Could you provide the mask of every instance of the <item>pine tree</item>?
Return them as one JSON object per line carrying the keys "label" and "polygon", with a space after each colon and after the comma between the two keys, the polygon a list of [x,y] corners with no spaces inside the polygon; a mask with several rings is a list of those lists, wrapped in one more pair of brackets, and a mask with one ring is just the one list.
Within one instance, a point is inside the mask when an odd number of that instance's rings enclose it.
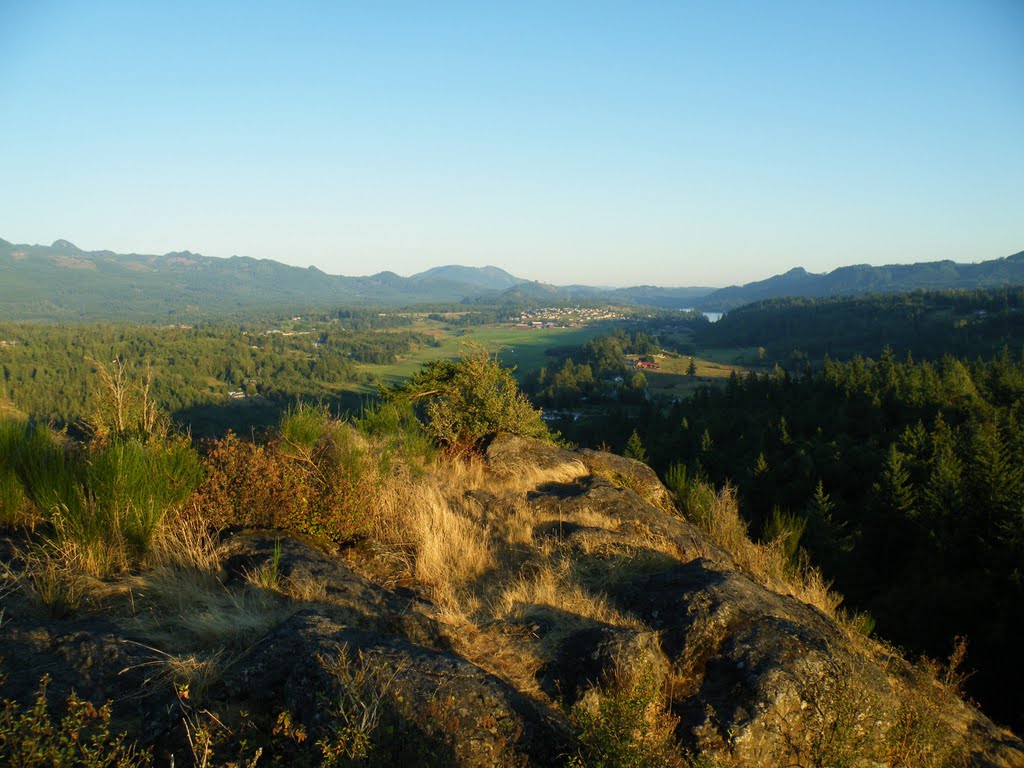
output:
{"label": "pine tree", "polygon": [[1013,460],[997,427],[993,422],[986,422],[975,428],[971,443],[971,457],[969,470],[966,474],[970,502],[969,507],[979,522],[978,536],[984,538],[991,536],[995,530],[1009,522],[1020,509],[1020,501],[1024,485],[1024,469]]}
{"label": "pine tree", "polygon": [[911,481],[910,473],[906,465],[906,458],[894,444],[889,447],[879,480],[875,487],[876,492],[883,507],[887,513],[908,519],[915,517],[917,513],[915,496]]}
{"label": "pine tree", "polygon": [[636,429],[634,429],[627,442],[623,455],[625,457],[646,463],[648,459],[647,452]]}

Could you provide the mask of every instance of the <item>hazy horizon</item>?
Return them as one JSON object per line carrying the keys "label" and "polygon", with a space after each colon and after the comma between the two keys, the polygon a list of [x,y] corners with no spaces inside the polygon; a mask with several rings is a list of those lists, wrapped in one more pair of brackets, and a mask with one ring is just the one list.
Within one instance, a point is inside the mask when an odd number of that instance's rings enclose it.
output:
{"label": "hazy horizon", "polygon": [[[667,288],[702,288],[717,289],[761,281],[784,273],[778,272],[755,277],[741,282],[715,285],[703,284],[690,284],[657,282],[651,283],[624,283],[616,284],[588,282],[581,276],[569,281],[554,284],[559,286],[580,285],[592,288],[610,289],[634,287],[645,285]],[[402,277],[409,277],[438,268],[475,266],[479,268],[498,268],[515,277],[534,282],[547,283],[551,282],[517,272],[499,264],[460,264],[452,263],[427,265],[415,271],[399,272],[385,267],[374,272],[360,273],[344,273],[321,269],[326,274],[350,277],[368,277],[385,272],[392,272]],[[0,237],[15,245],[24,245],[48,247],[59,240],[67,241],[80,250],[86,252],[114,251],[112,248],[85,248],[71,238],[56,238],[48,243],[36,243],[20,242],[4,238],[1,232]],[[212,255],[186,248],[179,248],[159,253],[151,253],[139,250],[115,251],[120,255],[160,256],[172,253],[190,253],[204,257]],[[270,257],[253,257],[243,253],[226,256],[214,256],[214,258],[230,258],[235,257],[266,258],[283,263],[289,263]],[[988,261],[1014,255],[1016,252],[974,261]],[[318,267],[312,264],[287,264],[300,268]],[[842,264],[834,269],[863,265],[863,264]],[[813,274],[826,274],[834,270],[828,269],[821,272],[807,271]],[[894,262],[873,266],[898,266]],[[803,267],[801,265],[794,265],[783,272]]]}
{"label": "hazy horizon", "polygon": [[1024,121],[1024,4],[1010,0],[835,4],[808,3],[527,3],[501,9],[470,4],[361,6],[306,1],[274,8],[236,2],[149,7],[113,0],[95,3],[10,3],[0,6],[0,89],[8,114],[1,126],[0,238],[31,245],[66,238],[82,249],[156,254],[186,250],[217,257],[250,256],[351,276],[389,270],[405,276],[446,264],[494,265],[523,278],[558,284],[697,286],[718,287],[760,280],[799,266],[817,274],[852,264],[884,265],[948,259],[965,263],[1001,258],[1024,248],[1024,148],[1019,127]]}

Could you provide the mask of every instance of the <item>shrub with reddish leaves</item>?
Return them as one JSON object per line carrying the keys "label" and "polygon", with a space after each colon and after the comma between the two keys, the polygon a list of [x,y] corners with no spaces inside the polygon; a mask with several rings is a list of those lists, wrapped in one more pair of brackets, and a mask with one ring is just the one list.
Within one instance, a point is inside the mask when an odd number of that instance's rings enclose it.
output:
{"label": "shrub with reddish leaves", "polygon": [[218,528],[233,526],[286,529],[339,541],[351,540],[364,533],[375,482],[373,464],[360,445],[360,439],[348,423],[333,419],[325,410],[308,406],[299,406],[284,417],[277,432],[263,445],[246,441],[231,433],[209,445],[205,457],[207,480],[197,496],[197,501],[209,523]]}

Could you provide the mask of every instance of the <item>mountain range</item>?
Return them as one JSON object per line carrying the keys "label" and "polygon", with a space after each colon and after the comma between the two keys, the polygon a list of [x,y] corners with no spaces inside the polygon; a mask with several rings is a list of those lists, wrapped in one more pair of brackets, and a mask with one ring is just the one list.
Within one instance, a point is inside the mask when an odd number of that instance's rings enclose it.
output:
{"label": "mountain range", "polygon": [[917,290],[969,289],[1024,284],[1024,250],[1007,257],[969,264],[957,263],[949,260],[903,265],[888,265],[884,266],[856,265],[841,267],[825,274],[815,274],[798,267],[768,279],[716,290],[702,297],[698,303],[702,309],[724,311],[756,301],[773,298],[797,296],[817,297],[877,293],[896,293]]}
{"label": "mountain range", "polygon": [[724,311],[753,301],[782,296],[821,296],[1024,284],[1024,253],[970,265],[947,261],[878,267],[863,265],[843,267],[821,275],[798,268],[761,281],[726,288],[638,286],[612,289],[582,285],[557,286],[521,278],[497,267],[439,266],[406,278],[389,271],[361,277],[328,274],[314,267],[302,268],[267,259],[209,257],[185,251],[157,255],[119,254],[109,251],[83,251],[67,240],[57,240],[50,246],[13,244],[0,238],[0,320],[103,320],[107,319],[186,320],[212,316],[242,315],[255,310],[296,310],[303,307],[448,304],[462,302],[472,305],[534,304],[603,301],[671,309],[693,307],[709,311]]}

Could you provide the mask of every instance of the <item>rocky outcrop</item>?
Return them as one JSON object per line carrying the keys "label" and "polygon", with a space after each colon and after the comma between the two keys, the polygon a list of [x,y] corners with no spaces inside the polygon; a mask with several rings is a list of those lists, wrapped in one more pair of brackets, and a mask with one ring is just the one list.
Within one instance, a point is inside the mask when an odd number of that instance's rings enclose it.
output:
{"label": "rocky outcrop", "polygon": [[41,617],[21,603],[8,603],[0,625],[0,669],[3,684],[0,688],[0,699],[12,699],[26,705],[33,701],[45,679],[47,700],[57,707],[73,693],[85,701],[99,703],[113,701],[118,725],[144,743],[150,743],[172,728],[180,718],[176,696],[166,680],[160,678],[161,656],[140,637],[133,637],[113,622],[103,619],[60,621]]}
{"label": "rocky outcrop", "polygon": [[508,508],[528,527],[533,547],[517,543],[502,562],[508,574],[486,573],[492,600],[505,582],[522,581],[553,567],[601,611],[537,604],[477,628],[501,639],[501,653],[521,650],[533,680],[503,674],[486,650],[471,650],[464,626],[449,622],[424,585],[377,578],[375,568],[359,568],[360,555],[280,532],[244,532],[225,538],[218,551],[224,591],[272,601],[275,620],[253,642],[231,655],[205,687],[201,707],[156,673],[161,656],[148,638],[127,631],[128,622],[113,618],[47,619],[7,595],[0,621],[0,667],[8,679],[2,695],[29,702],[42,675],[51,675],[50,698],[56,703],[73,689],[91,701],[113,700],[117,726],[156,748],[158,761],[184,754],[183,718],[207,711],[232,734],[288,763],[290,749],[307,759],[322,749],[366,757],[366,765],[563,766],[575,752],[571,708],[624,675],[646,680],[664,700],[681,747],[731,766],[818,765],[939,765],[962,751],[976,767],[1024,766],[1024,743],[882,647],[843,628],[824,612],[740,571],[733,556],[672,509],[672,497],[648,467],[601,451],[570,452],[546,442],[499,436],[485,454],[494,484],[465,491],[493,527]]}
{"label": "rocky outcrop", "polygon": [[498,477],[519,479],[525,484],[548,482],[570,481],[587,474],[587,469],[581,457],[552,443],[520,436],[500,434],[491,442],[486,451],[488,467]]}
{"label": "rocky outcrop", "polygon": [[[609,655],[626,665],[654,667],[656,680],[665,677],[681,740],[697,752],[720,755],[732,766],[844,764],[954,764],[964,754],[972,765],[1024,767],[1024,743],[949,692],[913,673],[909,666],[886,649],[843,628],[818,609],[752,580],[737,569],[733,558],[701,530],[670,510],[671,495],[646,465],[597,451],[582,451],[589,473],[569,483],[542,483],[526,494],[531,505],[552,520],[536,530],[571,551],[583,570],[604,566],[602,590],[620,611],[638,620],[658,642],[655,650],[608,653],[609,631],[591,630],[567,635],[551,666],[560,670],[571,700],[581,688],[607,679]],[[915,738],[928,755],[899,754],[900,746]],[[605,519],[595,521],[595,510]]]}
{"label": "rocky outcrop", "polygon": [[483,768],[487,766],[556,765],[567,744],[563,729],[541,708],[506,683],[453,654],[435,651],[395,636],[353,628],[333,622],[316,611],[308,610],[295,614],[264,639],[244,663],[231,671],[224,681],[224,693],[230,702],[254,712],[287,712],[314,732],[330,732],[332,722],[354,720],[378,726],[368,730],[377,761],[396,765],[455,765]]}
{"label": "rocky outcrop", "polygon": [[255,573],[273,571],[277,585],[287,593],[301,593],[318,604],[318,610],[340,625],[360,628],[391,636],[398,636],[429,648],[444,650],[449,647],[448,641],[431,616],[432,606],[409,589],[387,589],[358,574],[340,560],[337,552],[315,540],[269,531],[256,531],[237,534],[227,539],[219,549],[225,579],[228,584],[244,585]]}

